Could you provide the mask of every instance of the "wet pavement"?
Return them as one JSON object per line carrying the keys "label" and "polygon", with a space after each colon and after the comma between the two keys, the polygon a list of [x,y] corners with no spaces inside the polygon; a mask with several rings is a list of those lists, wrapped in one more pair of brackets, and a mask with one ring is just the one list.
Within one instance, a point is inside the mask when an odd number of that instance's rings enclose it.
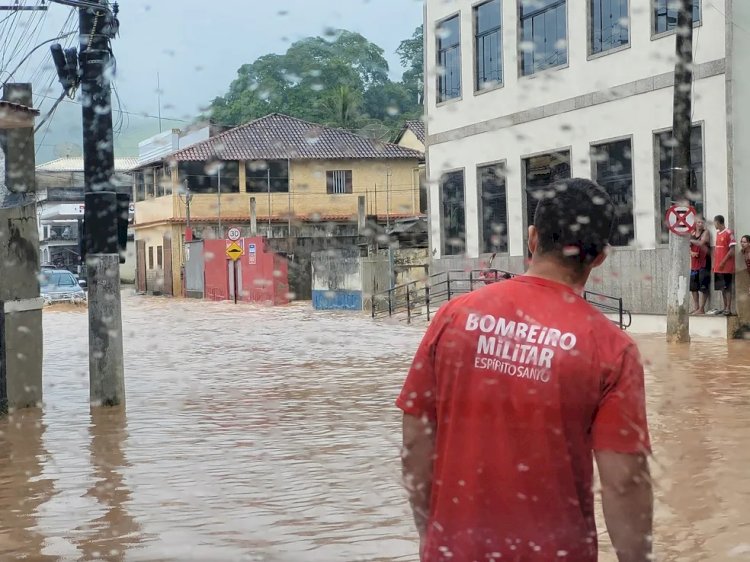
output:
{"label": "wet pavement", "polygon": [[[368,317],[343,313],[315,313],[304,305],[273,309],[130,296],[124,296],[127,410],[89,411],[85,309],[50,310],[45,313],[45,408],[0,421],[0,560],[164,560],[353,561],[417,560],[413,527],[399,479],[399,414],[392,405],[423,327],[374,323]],[[750,343],[744,342],[700,341],[687,348],[670,348],[656,337],[638,340],[647,361],[650,416],[655,452],[657,560],[670,561],[750,560]],[[601,519],[602,561],[613,560]]]}

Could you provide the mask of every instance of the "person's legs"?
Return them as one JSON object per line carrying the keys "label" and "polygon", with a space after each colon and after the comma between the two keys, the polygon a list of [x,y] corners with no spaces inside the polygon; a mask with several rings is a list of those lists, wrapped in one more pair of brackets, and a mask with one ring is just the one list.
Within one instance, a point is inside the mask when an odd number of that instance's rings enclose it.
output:
{"label": "person's legs", "polygon": [[731,314],[732,308],[733,286],[733,274],[725,274],[724,290],[723,292],[725,304],[725,314]]}
{"label": "person's legs", "polygon": [[699,293],[695,291],[691,291],[692,305],[692,307],[691,314],[699,311]]}

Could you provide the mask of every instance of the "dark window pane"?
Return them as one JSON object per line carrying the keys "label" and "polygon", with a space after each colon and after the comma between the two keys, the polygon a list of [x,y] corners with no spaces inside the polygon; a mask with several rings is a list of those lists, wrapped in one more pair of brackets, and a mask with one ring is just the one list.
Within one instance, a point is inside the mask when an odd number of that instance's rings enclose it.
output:
{"label": "dark window pane", "polygon": [[632,149],[630,140],[622,140],[593,147],[591,152],[595,170],[595,181],[605,189],[612,199],[615,206],[616,216],[616,221],[610,244],[614,246],[627,246],[634,237],[633,194],[632,159]]}
{"label": "dark window pane", "polygon": [[561,179],[567,179],[571,177],[570,156],[569,150],[531,157],[524,160],[524,166],[527,203],[527,225],[534,225],[534,217],[538,201],[545,196],[552,184]]}
{"label": "dark window pane", "polygon": [[480,5],[475,8],[476,12],[476,29],[479,34],[499,28],[501,25],[501,7],[500,0],[490,0],[490,1]]}
{"label": "dark window pane", "polygon": [[259,193],[276,192],[285,193],[289,191],[289,164],[288,160],[263,160],[261,161],[250,161],[246,162],[246,191],[252,193]]}
{"label": "dark window pane", "polygon": [[231,161],[225,161],[220,163],[192,162],[179,162],[178,167],[180,181],[188,184],[191,193],[218,193],[219,179],[221,180],[221,193],[239,193],[239,163]]}
{"label": "dark window pane", "polygon": [[480,190],[480,201],[481,209],[480,214],[482,238],[482,253],[503,253],[508,252],[507,197],[504,166],[500,165],[490,165],[478,168],[478,178]]}
{"label": "dark window pane", "polygon": [[456,16],[439,24],[436,32],[437,36],[438,87],[438,103],[461,96],[461,70],[459,18]]}
{"label": "dark window pane", "polygon": [[443,248],[443,255],[457,255],[465,252],[465,239],[466,235],[465,220],[464,171],[458,171],[445,174],[442,178],[441,185],[442,236]]}
{"label": "dark window pane", "polygon": [[[670,31],[675,29],[677,25],[678,15],[679,10],[677,3],[673,0],[654,0],[654,33],[658,34]],[[695,22],[699,22],[701,18],[701,5],[700,0],[692,0],[693,12],[693,18]]]}
{"label": "dark window pane", "polygon": [[492,0],[475,8],[475,26],[476,30],[475,45],[476,74],[477,78],[476,89],[481,90],[502,82],[501,23],[501,6],[499,0]]}
{"label": "dark window pane", "polygon": [[[667,210],[673,203],[671,192],[672,173],[675,143],[671,130],[656,135],[659,153],[658,191],[660,206],[659,213],[659,221],[661,225],[661,243],[668,243],[668,230],[663,220]],[[699,214],[704,214],[704,184],[702,130],[701,125],[693,125],[691,132],[691,190],[688,198]]]}
{"label": "dark window pane", "polygon": [[627,44],[629,40],[628,0],[590,0],[591,6],[591,50],[592,54],[603,52]]}
{"label": "dark window pane", "polygon": [[521,41],[523,45],[522,62],[522,75],[529,75],[544,69],[562,65],[567,62],[567,41],[566,0],[549,1],[527,0],[521,0]]}
{"label": "dark window pane", "polygon": [[352,170],[335,170],[335,171],[326,171],[327,193],[332,194],[351,194],[353,191]]}

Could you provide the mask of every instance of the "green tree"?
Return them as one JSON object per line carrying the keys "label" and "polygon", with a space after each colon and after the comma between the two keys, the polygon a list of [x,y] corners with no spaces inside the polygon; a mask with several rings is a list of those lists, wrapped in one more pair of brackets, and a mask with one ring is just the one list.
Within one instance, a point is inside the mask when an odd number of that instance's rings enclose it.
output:
{"label": "green tree", "polygon": [[424,43],[423,26],[421,25],[415,29],[411,38],[401,42],[396,52],[399,55],[402,66],[406,69],[402,79],[403,83],[415,97],[416,103],[420,105],[423,103],[424,63]]}
{"label": "green tree", "polygon": [[293,43],[284,55],[272,54],[261,57],[254,62],[241,67],[227,94],[214,100],[211,106],[212,119],[221,124],[237,125],[273,112],[279,112],[305,119],[350,128],[357,127],[357,112],[363,93],[368,89],[388,82],[388,65],[381,48],[371,43],[360,34],[342,30],[329,32],[329,37],[309,37]]}

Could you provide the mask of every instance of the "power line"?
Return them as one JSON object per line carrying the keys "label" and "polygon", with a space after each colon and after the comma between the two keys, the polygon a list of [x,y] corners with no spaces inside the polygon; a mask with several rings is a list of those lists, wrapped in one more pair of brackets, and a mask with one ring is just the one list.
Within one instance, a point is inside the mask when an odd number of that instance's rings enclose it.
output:
{"label": "power line", "polygon": [[[146,118],[159,119],[158,115],[153,115],[145,113],[132,112],[125,110],[112,110],[114,111],[126,115]],[[190,123],[192,122],[184,119],[166,117],[162,117],[162,120],[169,121],[185,123]],[[82,105],[82,102],[76,100],[71,100],[69,99],[64,102],[78,105]],[[39,96],[47,99],[56,100],[57,98],[52,97],[41,94]]]}

